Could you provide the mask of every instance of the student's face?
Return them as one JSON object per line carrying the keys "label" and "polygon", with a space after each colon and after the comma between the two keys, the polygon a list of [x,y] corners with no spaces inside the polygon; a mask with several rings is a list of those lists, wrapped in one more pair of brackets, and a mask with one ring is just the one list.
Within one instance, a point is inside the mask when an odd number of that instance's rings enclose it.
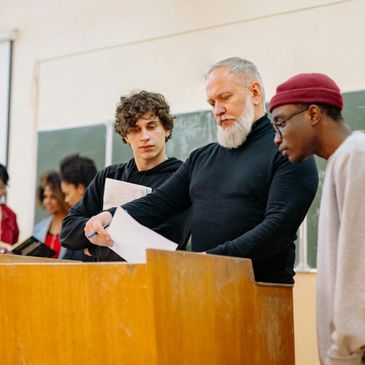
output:
{"label": "student's face", "polygon": [[66,204],[70,207],[72,207],[77,204],[82,197],[85,189],[84,185],[82,184],[75,185],[75,184],[61,181],[61,189],[63,193],[65,196],[65,200]]}
{"label": "student's face", "polygon": [[60,213],[62,211],[62,207],[58,200],[49,186],[46,186],[44,190],[43,199],[43,206],[47,212],[48,214],[53,215]]}
{"label": "student's face", "polygon": [[314,134],[313,128],[311,127],[310,118],[307,116],[308,112],[307,108],[302,108],[292,104],[282,105],[272,110],[272,118],[273,122],[276,127],[276,132],[274,141],[278,146],[280,152],[292,162],[298,163],[313,155],[313,148],[315,147]]}
{"label": "student's face", "polygon": [[6,191],[6,186],[3,181],[4,180],[0,179],[0,200],[4,195],[5,197]]}
{"label": "student's face", "polygon": [[124,137],[132,149],[135,160],[147,163],[159,164],[166,158],[165,145],[165,140],[171,132],[165,130],[159,117],[146,113],[136,121],[136,127],[130,130]]}
{"label": "student's face", "polygon": [[208,77],[206,87],[206,94],[208,103],[210,104],[214,115],[218,125],[224,129],[229,128],[235,124],[246,112],[247,99],[249,96],[249,90],[237,79],[237,75],[230,73],[226,67],[221,67],[212,71]]}

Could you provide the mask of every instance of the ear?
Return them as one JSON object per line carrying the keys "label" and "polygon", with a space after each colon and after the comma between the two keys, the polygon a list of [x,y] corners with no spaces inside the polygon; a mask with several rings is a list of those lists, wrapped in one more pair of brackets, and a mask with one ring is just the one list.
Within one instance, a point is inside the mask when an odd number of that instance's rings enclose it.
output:
{"label": "ear", "polygon": [[128,143],[126,144],[130,145],[130,143],[128,139],[127,134],[125,135],[123,135],[122,140],[124,137],[124,140]]}
{"label": "ear", "polygon": [[310,117],[311,125],[314,126],[318,125],[319,124],[322,117],[322,112],[318,105],[314,104],[313,104],[308,107],[308,113]]}
{"label": "ear", "polygon": [[262,95],[261,86],[258,82],[254,82],[251,86],[250,90],[251,92],[253,101],[256,106],[260,104],[262,101]]}
{"label": "ear", "polygon": [[76,188],[78,193],[81,195],[83,195],[85,190],[85,186],[83,184],[79,183]]}
{"label": "ear", "polygon": [[171,132],[171,130],[165,130],[165,137],[166,139],[170,136]]}

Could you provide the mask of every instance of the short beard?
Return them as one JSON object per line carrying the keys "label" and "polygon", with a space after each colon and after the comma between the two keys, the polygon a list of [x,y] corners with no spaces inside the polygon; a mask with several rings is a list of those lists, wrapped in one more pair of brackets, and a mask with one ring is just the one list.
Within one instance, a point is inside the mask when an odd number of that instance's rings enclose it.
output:
{"label": "short beard", "polygon": [[[239,118],[232,126],[224,128],[218,124],[217,135],[218,144],[225,148],[232,149],[238,148],[240,146],[246,141],[247,137],[251,131],[254,121],[254,107],[251,99],[247,96],[245,105],[245,109]],[[226,119],[230,119],[229,116],[225,116]]]}

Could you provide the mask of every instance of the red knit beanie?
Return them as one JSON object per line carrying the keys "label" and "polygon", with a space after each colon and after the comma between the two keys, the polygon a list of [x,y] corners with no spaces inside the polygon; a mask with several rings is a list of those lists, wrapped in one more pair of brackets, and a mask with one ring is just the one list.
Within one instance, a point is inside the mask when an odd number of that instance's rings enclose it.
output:
{"label": "red knit beanie", "polygon": [[306,103],[318,103],[325,104],[337,107],[341,111],[343,107],[343,99],[338,85],[330,78],[324,74],[316,73],[301,73],[287,80],[276,88],[276,93],[271,99],[269,108],[270,112],[276,107],[287,104]]}

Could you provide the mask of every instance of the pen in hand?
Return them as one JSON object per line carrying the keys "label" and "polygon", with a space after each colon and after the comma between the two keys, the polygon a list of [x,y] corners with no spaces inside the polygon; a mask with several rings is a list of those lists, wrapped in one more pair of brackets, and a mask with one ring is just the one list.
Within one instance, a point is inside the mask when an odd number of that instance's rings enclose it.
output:
{"label": "pen in hand", "polygon": [[[87,238],[91,238],[98,234],[98,232],[94,231],[94,232],[87,236]],[[104,229],[108,227],[110,224],[107,224],[103,226]]]}

